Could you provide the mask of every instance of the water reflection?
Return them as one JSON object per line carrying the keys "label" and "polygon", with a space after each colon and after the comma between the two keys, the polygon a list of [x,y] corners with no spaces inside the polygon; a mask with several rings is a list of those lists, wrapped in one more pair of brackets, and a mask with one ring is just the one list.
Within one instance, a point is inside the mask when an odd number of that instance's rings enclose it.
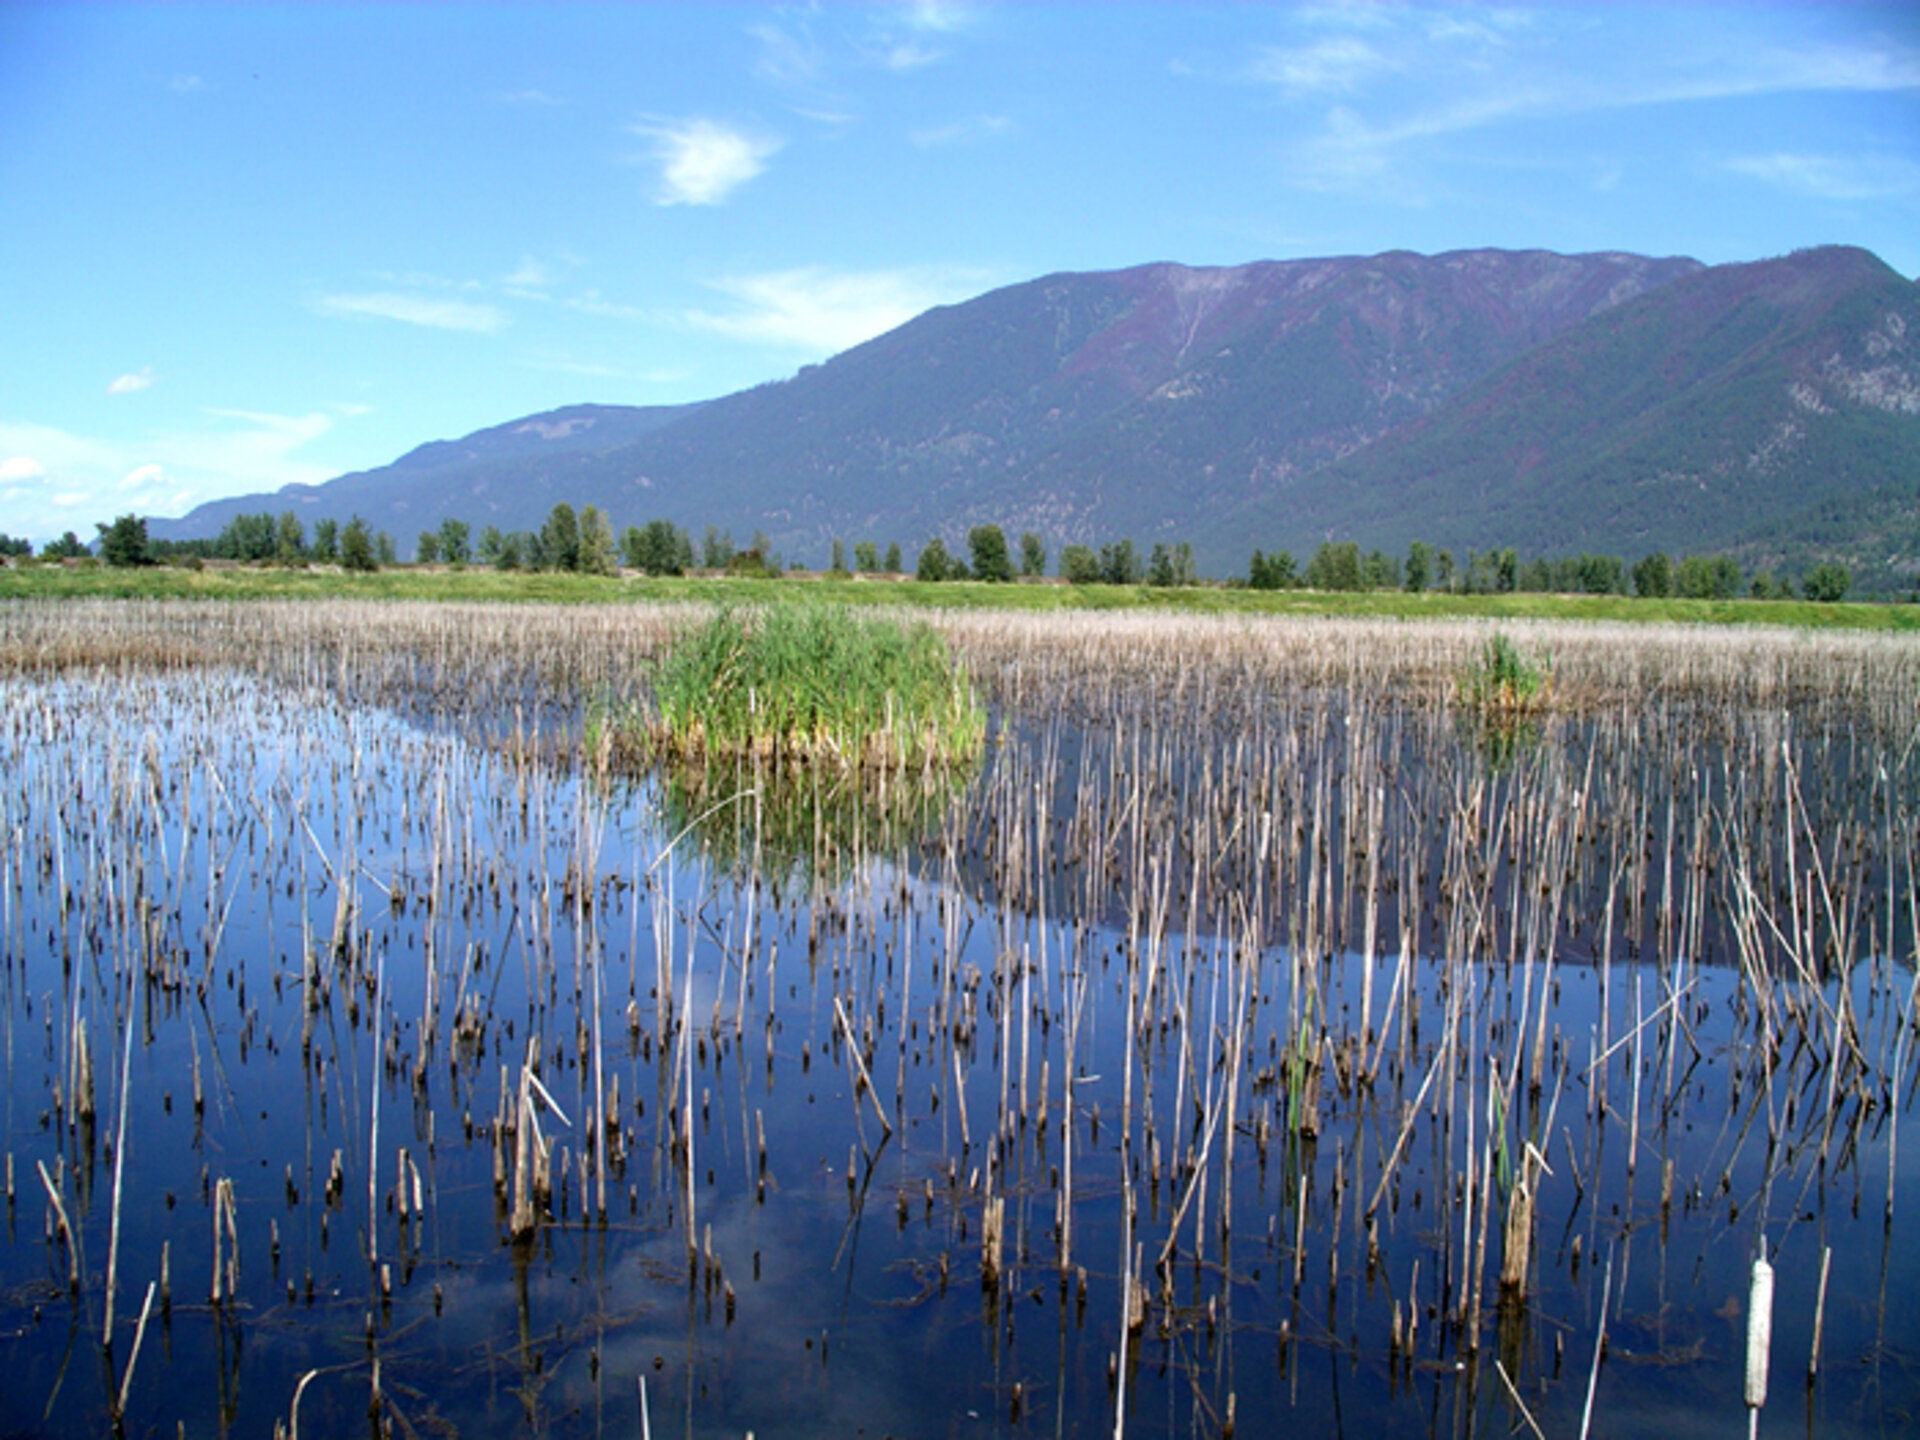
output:
{"label": "water reflection", "polygon": [[[1548,731],[1525,763],[1491,777],[1444,719],[1309,709],[1215,749],[1145,727],[1065,734],[1037,719],[954,788],[875,797],[739,774],[615,786],[534,746],[489,748],[329,697],[200,675],[0,688],[0,997],[10,1182],[0,1298],[5,1427],[61,1435],[108,1431],[124,1385],[127,1431],[303,1432],[609,1434],[655,1434],[1110,1434],[1122,1405],[1128,1434],[1448,1432],[1579,1429],[1604,1315],[1596,1432],[1655,1435],[1740,1423],[1746,1266],[1765,1245],[1779,1274],[1770,1426],[1797,1415],[1823,1256],[1831,1252],[1820,1379],[1804,1404],[1819,1434],[1883,1433],[1920,1403],[1900,1297],[1920,1281],[1920,1252],[1893,1198],[1920,1178],[1895,1141],[1915,1091],[1910,889],[1914,775],[1854,738],[1754,729],[1681,748],[1625,727]],[[513,1223],[515,1184],[538,1150],[547,1180],[524,1230]],[[133,1362],[140,1296],[168,1282]]]}
{"label": "water reflection", "polygon": [[899,771],[846,769],[809,765],[777,766],[750,760],[702,765],[663,764],[656,773],[658,823],[666,836],[689,839],[720,873],[737,880],[752,878],[769,887],[776,905],[818,889],[830,890],[847,884],[873,856],[889,857],[916,850],[944,826],[950,811],[979,776],[979,763]]}

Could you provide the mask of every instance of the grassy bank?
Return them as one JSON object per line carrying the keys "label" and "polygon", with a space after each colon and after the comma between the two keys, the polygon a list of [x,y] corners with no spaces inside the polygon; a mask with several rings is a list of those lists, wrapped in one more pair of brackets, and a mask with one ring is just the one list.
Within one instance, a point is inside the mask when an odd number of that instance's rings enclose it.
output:
{"label": "grassy bank", "polygon": [[598,603],[632,600],[757,604],[798,596],[848,606],[875,604],[1028,611],[1153,609],[1206,614],[1282,614],[1392,618],[1512,618],[1920,631],[1920,605],[1855,603],[1822,604],[1801,600],[1648,600],[1617,596],[1525,594],[1486,595],[1386,592],[1259,591],[1210,587],[1086,586],[810,577],[775,580],[590,575],[394,567],[361,576],[323,569],[116,569],[35,565],[0,569],[0,598],[301,598]]}

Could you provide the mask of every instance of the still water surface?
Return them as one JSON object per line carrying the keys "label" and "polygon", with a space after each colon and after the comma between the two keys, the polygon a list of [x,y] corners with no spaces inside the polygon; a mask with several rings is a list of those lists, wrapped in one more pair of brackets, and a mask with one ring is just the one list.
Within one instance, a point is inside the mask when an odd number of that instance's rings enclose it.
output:
{"label": "still water surface", "polygon": [[[1763,1248],[1776,1272],[1765,1434],[1898,1435],[1920,1427],[1919,1138],[1896,1147],[1914,1104],[1910,887],[1891,855],[1863,861],[1866,943],[1823,976],[1759,998],[1740,970],[1722,902],[1700,901],[1699,953],[1656,952],[1659,916],[1549,915],[1532,966],[1436,958],[1440,838],[1379,913],[1370,983],[1351,848],[1316,847],[1339,874],[1341,923],[1311,934],[1281,919],[1314,890],[1315,846],[1263,873],[1292,897],[1195,906],[1181,844],[1088,883],[1050,838],[1024,888],[1005,879],[1020,832],[981,819],[1020,751],[1063,742],[1017,728],[944,819],[844,853],[816,879],[738,865],[746,805],[665,798],[656,779],[603,780],[547,753],[239,677],[8,682],[0,691],[2,1099],[10,1188],[0,1255],[0,1434],[88,1435],[125,1433],[495,1435],[1015,1436],[1145,1436],[1579,1433],[1610,1435],[1744,1434],[1750,1263]],[[530,1234],[512,1234],[517,1108],[529,1067],[552,1180]],[[1516,1174],[1537,1192],[1523,1300],[1497,1283]],[[1756,1064],[1756,1011],[1798,1006],[1807,1040]],[[1837,1024],[1859,1056],[1841,1090],[1824,1060]],[[1551,1036],[1537,1094],[1519,1057],[1535,1032]],[[1819,1381],[1805,1380],[1826,1259]],[[1076,804],[1056,794],[1034,804],[1070,832]],[[1141,1323],[1130,1331],[1122,1272],[1141,1277]],[[1003,1239],[989,1280],[982,1232],[998,1217]],[[1536,911],[1487,891],[1515,929]],[[1527,869],[1490,849],[1497,884]]]}

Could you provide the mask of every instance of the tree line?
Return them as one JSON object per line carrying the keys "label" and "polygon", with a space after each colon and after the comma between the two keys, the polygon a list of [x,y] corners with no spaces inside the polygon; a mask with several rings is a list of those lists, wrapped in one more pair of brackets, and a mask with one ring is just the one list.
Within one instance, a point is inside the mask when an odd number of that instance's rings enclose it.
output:
{"label": "tree line", "polygon": [[[1391,590],[1469,594],[1548,593],[1726,600],[1744,595],[1753,598],[1795,598],[1793,580],[1760,568],[1748,576],[1731,556],[1694,554],[1673,558],[1663,551],[1650,552],[1629,565],[1618,555],[1586,553],[1556,557],[1537,556],[1523,562],[1512,547],[1469,552],[1458,562],[1450,549],[1413,541],[1404,560],[1375,549],[1363,554],[1355,541],[1331,541],[1320,544],[1301,570],[1290,551],[1252,552],[1247,584],[1262,591],[1296,588],[1349,592]],[[1799,593],[1807,599],[1824,602],[1840,601],[1851,587],[1851,575],[1845,566],[1825,561],[1810,568],[1801,579]]]}
{"label": "tree line", "polygon": [[[1792,579],[1761,569],[1747,575],[1730,555],[1648,553],[1630,564],[1618,555],[1587,553],[1524,560],[1510,547],[1465,552],[1458,560],[1449,549],[1414,540],[1403,558],[1347,540],[1321,542],[1301,568],[1290,551],[1253,552],[1244,585],[1256,590],[1308,589],[1339,592],[1399,590],[1466,594],[1555,593],[1701,599],[1794,598]],[[736,547],[729,531],[709,525],[697,547],[688,531],[661,518],[615,532],[604,510],[557,501],[538,529],[505,531],[488,524],[475,537],[468,522],[451,516],[416,536],[413,563],[609,575],[623,568],[664,577],[701,569],[739,575],[777,576],[785,568],[764,533],[756,530],[745,548]],[[129,514],[99,525],[92,549],[70,531],[41,551],[44,558],[76,558],[94,553],[111,566],[214,559],[295,566],[319,562],[362,573],[399,562],[394,540],[359,517],[316,520],[311,534],[291,510],[236,515],[211,539],[167,541],[149,539],[145,518]],[[1001,526],[984,522],[968,529],[964,556],[934,536],[919,550],[912,575],[923,583],[974,579],[991,583],[1044,577],[1049,553],[1039,533],[1028,531],[1011,547]],[[1072,585],[1139,585],[1168,588],[1200,584],[1189,542],[1154,542],[1144,559],[1129,538],[1094,546],[1071,542],[1060,549],[1057,574]],[[855,540],[850,568],[843,539],[833,538],[828,574],[903,575],[900,543]],[[1812,601],[1838,601],[1852,586],[1847,567],[1826,561],[1803,574],[1798,593]],[[0,533],[0,556],[32,557],[32,545]]]}

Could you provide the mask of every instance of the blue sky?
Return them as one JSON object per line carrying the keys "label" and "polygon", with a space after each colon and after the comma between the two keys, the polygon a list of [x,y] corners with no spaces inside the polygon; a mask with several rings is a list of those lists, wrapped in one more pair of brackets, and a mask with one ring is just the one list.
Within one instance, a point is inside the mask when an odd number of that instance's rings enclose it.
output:
{"label": "blue sky", "polygon": [[1920,272],[1920,6],[1847,4],[1453,6],[1104,4],[139,6],[0,3],[0,530],[41,540],[128,511],[175,515],[203,500],[383,464],[413,446],[576,401],[672,404],[775,379],[943,303],[1051,271],[1486,246],[1688,254],[1710,263],[1755,259],[1822,242],[1867,246],[1908,277]]}

